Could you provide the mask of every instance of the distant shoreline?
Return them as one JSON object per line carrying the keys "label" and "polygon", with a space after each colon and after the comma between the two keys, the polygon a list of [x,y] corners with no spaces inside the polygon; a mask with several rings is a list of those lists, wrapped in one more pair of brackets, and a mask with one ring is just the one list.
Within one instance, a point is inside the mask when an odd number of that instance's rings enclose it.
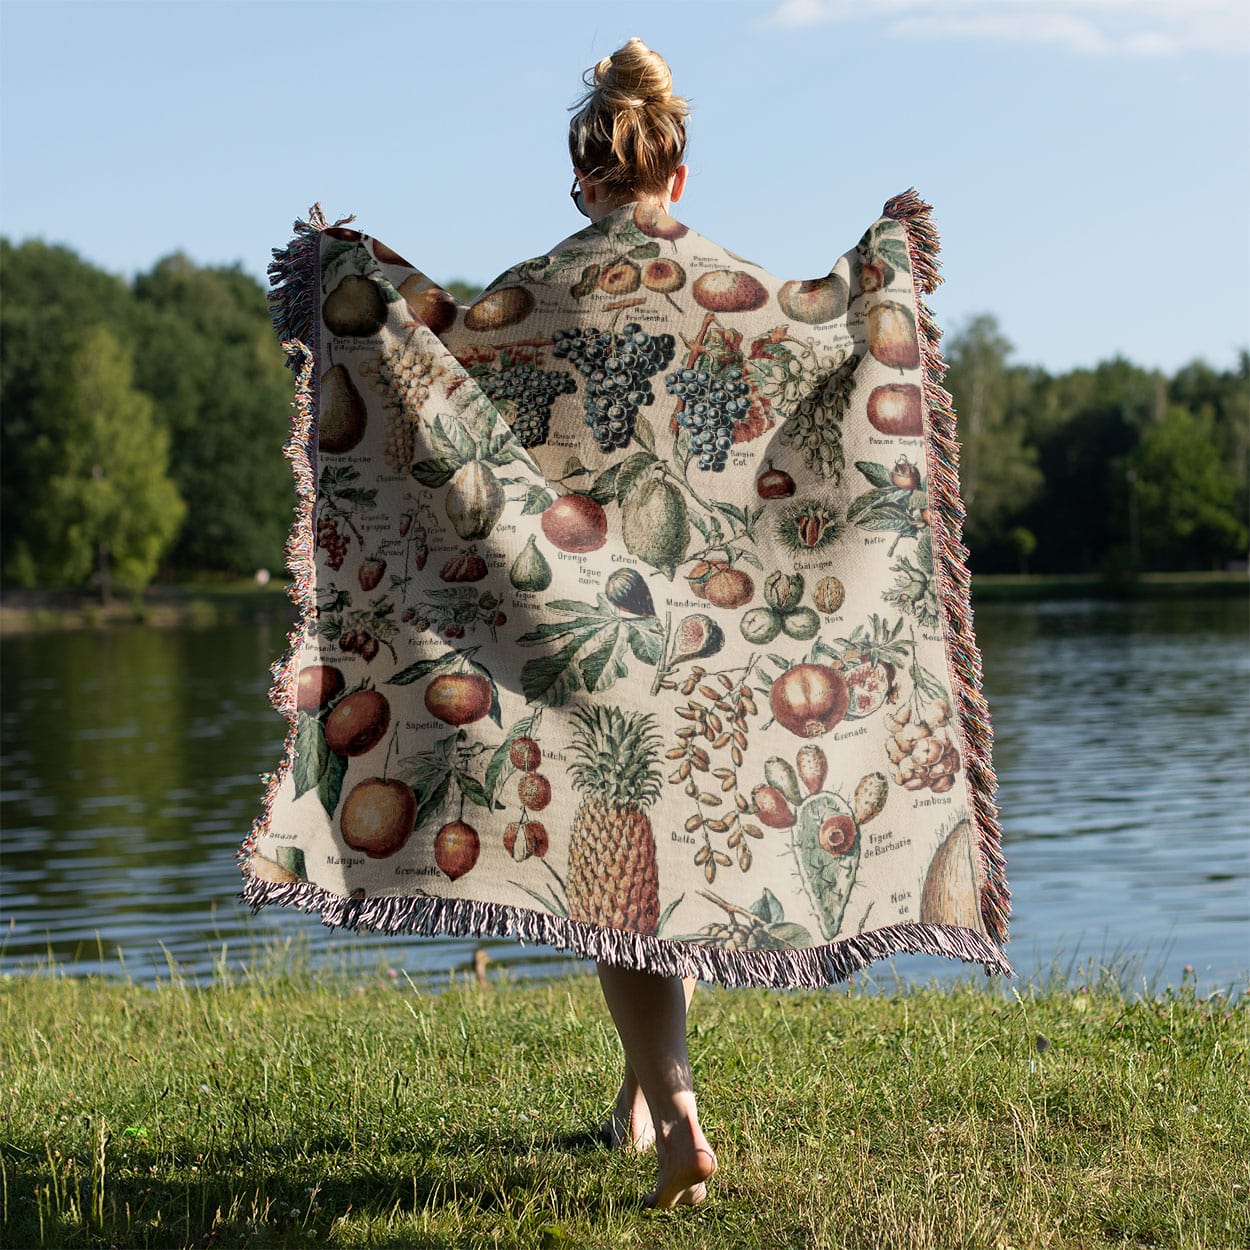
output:
{"label": "distant shoreline", "polygon": [[[274,580],[263,586],[249,580],[217,583],[175,583],[155,586],[138,595],[118,595],[108,607],[84,590],[0,589],[0,636],[67,630],[140,625],[163,628],[198,627],[273,619],[294,620],[294,608],[286,592],[286,583]],[[980,603],[1088,598],[1105,599],[1151,599],[1236,597],[1250,595],[1250,577],[1244,572],[1147,573],[1135,579],[1111,580],[1096,574],[1015,575],[986,574],[973,577],[973,607]]]}

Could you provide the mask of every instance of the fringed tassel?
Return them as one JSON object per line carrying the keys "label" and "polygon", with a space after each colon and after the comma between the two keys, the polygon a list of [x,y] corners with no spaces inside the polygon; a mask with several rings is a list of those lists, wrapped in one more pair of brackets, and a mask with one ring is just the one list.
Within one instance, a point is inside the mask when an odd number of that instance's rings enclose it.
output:
{"label": "fringed tassel", "polygon": [[981,657],[974,638],[968,551],[961,539],[965,510],[959,490],[959,442],[951,395],[941,386],[946,368],[940,353],[940,331],[921,295],[931,293],[942,280],[938,272],[939,236],[931,220],[931,206],[920,199],[913,188],[887,201],[882,214],[900,222],[905,228],[917,301],[928,434],[926,441],[928,491],[933,514],[934,565],[944,612],[957,719],[964,741],[965,777],[976,832],[981,874],[980,912],[990,934],[1001,944],[1007,941],[1010,904],[997,808],[994,799],[997,782],[992,763],[992,724],[983,694]]}
{"label": "fringed tassel", "polygon": [[893,925],[815,948],[772,951],[731,950],[599,927],[540,912],[498,904],[428,896],[382,896],[368,900],[346,898],[308,883],[275,883],[248,876],[243,899],[255,909],[276,903],[318,913],[327,927],[362,928],[393,934],[506,937],[553,947],[575,955],[665,976],[694,977],[732,987],[818,988],[844,980],[877,959],[900,953],[923,953],[982,964],[987,974],[1013,975],[1011,967],[994,943],[968,928],[915,924]]}

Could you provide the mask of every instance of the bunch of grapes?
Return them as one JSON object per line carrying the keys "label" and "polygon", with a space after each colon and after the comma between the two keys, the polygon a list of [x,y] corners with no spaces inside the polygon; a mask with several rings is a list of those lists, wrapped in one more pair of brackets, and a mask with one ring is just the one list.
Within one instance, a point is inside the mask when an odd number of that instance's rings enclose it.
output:
{"label": "bunch of grapes", "polygon": [[723,471],[733,442],[733,425],[736,420],[743,419],[751,408],[748,384],[742,380],[742,369],[730,368],[713,376],[704,368],[684,368],[668,375],[666,380],[668,392],[679,397],[683,402],[678,418],[680,425],[692,433],[692,448],[698,456],[698,467],[704,470]]}
{"label": "bunch of grapes", "polygon": [[317,531],[316,546],[328,553],[327,562],[332,570],[337,570],[341,568],[351,540],[339,531],[337,523],[331,519],[320,519],[317,523]]}
{"label": "bunch of grapes", "polygon": [[575,380],[566,373],[542,370],[532,363],[518,363],[507,368],[486,374],[479,379],[482,390],[494,404],[510,399],[516,411],[510,426],[523,447],[529,448],[545,443],[549,433],[551,409],[558,395],[573,393],[576,388]]}
{"label": "bunch of grapes", "polygon": [[584,404],[586,421],[603,452],[626,447],[631,440],[638,409],[653,403],[654,397],[649,379],[672,362],[676,344],[672,334],[652,336],[632,321],[618,333],[600,332],[592,327],[558,331],[553,335],[555,356],[570,359],[586,380]]}
{"label": "bunch of grapes", "polygon": [[387,415],[383,457],[394,472],[407,473],[411,468],[415,454],[415,422],[435,383],[445,372],[432,353],[420,350],[418,333],[414,330],[401,345],[389,347],[377,353],[372,362],[365,362],[360,367],[361,374],[369,379],[372,389],[383,397]]}

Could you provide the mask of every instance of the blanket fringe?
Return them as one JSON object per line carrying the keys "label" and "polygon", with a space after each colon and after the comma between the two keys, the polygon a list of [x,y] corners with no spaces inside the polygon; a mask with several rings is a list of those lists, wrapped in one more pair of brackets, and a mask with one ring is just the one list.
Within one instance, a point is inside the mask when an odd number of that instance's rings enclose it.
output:
{"label": "blanket fringe", "polygon": [[346,898],[309,883],[274,883],[249,875],[242,896],[255,910],[275,903],[318,913],[326,927],[370,930],[391,934],[504,937],[550,946],[577,956],[667,976],[694,977],[732,987],[819,988],[844,980],[876,960],[896,954],[922,953],[982,964],[987,975],[1012,975],[1011,967],[993,941],[964,927],[906,924],[888,926],[822,946],[803,949],[739,951],[594,926],[555,915],[481,901],[440,898],[424,894],[363,899]]}
{"label": "blanket fringe", "polygon": [[904,225],[917,298],[925,405],[928,416],[927,481],[933,515],[934,561],[945,618],[958,720],[964,738],[966,781],[974,823],[981,871],[980,909],[987,929],[999,944],[1007,941],[1010,903],[995,795],[997,780],[992,764],[992,725],[982,689],[982,660],[974,638],[968,551],[961,538],[966,511],[959,490],[959,447],[952,395],[941,386],[946,370],[940,351],[940,331],[921,295],[930,293],[943,281],[938,271],[939,237],[931,219],[932,208],[912,188],[886,202],[882,213]]}

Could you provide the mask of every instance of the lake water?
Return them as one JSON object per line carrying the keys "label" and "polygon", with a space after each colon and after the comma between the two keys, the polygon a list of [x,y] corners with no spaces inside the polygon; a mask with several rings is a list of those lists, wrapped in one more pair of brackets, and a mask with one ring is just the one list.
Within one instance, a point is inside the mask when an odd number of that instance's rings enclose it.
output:
{"label": "lake water", "polygon": [[[0,865],[0,972],[21,971],[51,959],[69,971],[127,975],[142,982],[168,977],[171,967],[205,980],[219,964],[242,965],[292,938],[318,961],[332,959],[373,971],[395,969],[428,981],[469,965],[479,944],[516,975],[540,975],[577,966],[564,955],[510,942],[399,939],[328,932],[311,916],[272,907],[255,917],[238,902],[235,851],[260,801],[259,775],[278,760],[284,726],[266,702],[269,664],[283,646],[285,626],[278,621],[203,630],[124,630],[15,636],[0,643],[3,859]],[[1250,660],[1247,600],[984,604],[976,616],[996,734],[996,762],[1014,911],[1009,954],[1023,978],[1058,970],[1075,979],[1090,962],[1109,962],[1154,985],[1179,982],[1187,964],[1206,988],[1245,988],[1250,961]],[[956,974],[963,965],[915,957],[893,962],[906,981]],[[873,976],[889,981],[893,970],[884,964]]]}

